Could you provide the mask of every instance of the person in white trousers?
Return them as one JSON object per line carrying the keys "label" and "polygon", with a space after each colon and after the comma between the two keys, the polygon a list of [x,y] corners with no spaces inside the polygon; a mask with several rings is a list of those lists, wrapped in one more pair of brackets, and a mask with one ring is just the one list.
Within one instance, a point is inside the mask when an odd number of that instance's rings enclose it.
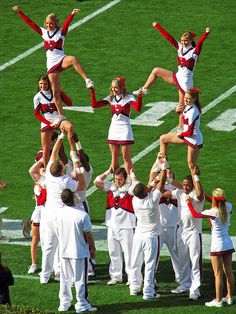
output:
{"label": "person in white trousers", "polygon": [[[91,312],[97,311],[97,308],[91,306],[88,300],[87,277],[89,253],[92,258],[95,258],[96,251],[92,231],[92,227],[90,219],[88,215],[81,206],[75,204],[75,194],[69,189],[65,189],[61,194],[61,198],[64,204],[58,215],[57,225],[59,238],[60,259],[61,271],[60,290],[59,294],[60,304],[58,311],[67,311],[71,306],[73,298],[71,289],[73,281],[75,286],[77,303],[75,305],[76,313]],[[90,252],[88,250],[88,246],[89,244]]]}
{"label": "person in white trousers", "polygon": [[136,295],[140,292],[143,281],[143,277],[141,272],[143,264],[145,262],[143,297],[144,300],[159,298],[161,296],[155,292],[155,272],[157,263],[159,258],[160,246],[160,238],[159,238],[161,231],[159,207],[159,202],[163,191],[166,178],[166,169],[168,164],[165,160],[161,167],[160,181],[158,177],[158,183],[155,178],[151,183],[152,189],[149,193],[149,189],[143,184],[139,182],[134,183],[136,179],[133,172],[131,172],[132,184],[131,190],[134,194],[133,203],[134,211],[137,218],[137,223],[133,243],[131,267],[130,295]]}
{"label": "person in white trousers", "polygon": [[179,226],[177,232],[177,246],[179,258],[179,286],[175,289],[171,290],[172,293],[178,294],[189,291],[189,300],[196,300],[201,296],[200,292],[202,263],[202,239],[201,241],[202,224],[200,220],[193,218],[188,208],[186,201],[186,196],[190,196],[197,212],[201,212],[203,208],[204,198],[203,190],[198,175],[198,168],[196,167],[191,171],[195,174],[185,177],[182,184],[182,189],[170,190],[163,193],[163,196],[169,198],[177,199],[178,203]]}
{"label": "person in white trousers", "polygon": [[74,173],[74,178],[64,175],[64,166],[62,162],[57,160],[58,154],[64,135],[63,133],[58,136],[57,140],[53,148],[46,170],[45,176],[46,180],[45,181],[47,192],[47,199],[45,205],[45,210],[41,214],[41,228],[40,233],[42,248],[42,270],[40,274],[40,282],[43,284],[48,283],[50,276],[53,271],[53,262],[55,253],[58,246],[58,237],[56,231],[56,224],[57,216],[63,205],[61,198],[61,193],[65,188],[69,188],[73,191],[80,190],[85,188],[85,183],[84,178],[79,168],[78,158],[76,159],[73,155]]}
{"label": "person in white trousers", "polygon": [[123,278],[122,267],[123,269],[122,249],[124,253],[125,269],[128,279],[127,284],[128,286],[130,281],[131,261],[131,256],[133,241],[133,235],[136,221],[132,204],[132,196],[128,193],[131,183],[127,178],[127,171],[123,168],[119,168],[115,170],[113,183],[104,181],[111,172],[111,167],[107,171],[97,177],[94,181],[95,186],[107,193],[106,216],[105,221],[108,228],[107,233],[108,250],[110,258],[109,273],[111,279],[106,283],[109,285],[114,285],[122,282]]}

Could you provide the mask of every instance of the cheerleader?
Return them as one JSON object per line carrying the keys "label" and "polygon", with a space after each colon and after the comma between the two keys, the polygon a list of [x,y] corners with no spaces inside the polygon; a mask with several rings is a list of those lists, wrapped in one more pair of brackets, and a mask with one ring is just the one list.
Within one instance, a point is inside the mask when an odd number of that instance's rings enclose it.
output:
{"label": "cheerleader", "polygon": [[[38,86],[38,93],[34,97],[34,114],[36,118],[41,122],[41,139],[43,154],[43,160],[45,167],[50,157],[50,151],[52,143],[52,139],[53,131],[57,128],[54,122],[58,117],[58,112],[54,100],[49,79],[48,75],[43,75],[39,77]],[[59,124],[61,131],[68,134],[68,138],[71,148],[73,142],[72,138],[73,128],[72,124],[68,120],[62,120]],[[69,104],[68,99],[65,93],[61,91],[61,94],[65,102]]]}
{"label": "cheerleader", "polygon": [[187,144],[188,147],[187,158],[188,165],[191,171],[196,165],[199,155],[200,150],[203,146],[203,138],[202,134],[200,130],[200,122],[201,106],[199,100],[199,95],[200,91],[194,88],[186,91],[184,98],[184,109],[182,115],[181,113],[183,124],[182,129],[178,129],[176,133],[172,132],[165,134],[160,137],[160,152],[167,157],[168,153],[168,144]]}
{"label": "cheerleader", "polygon": [[91,88],[91,100],[92,108],[100,108],[109,105],[111,110],[112,118],[109,130],[107,143],[108,141],[111,154],[111,164],[113,172],[119,167],[119,158],[120,146],[126,171],[129,174],[132,167],[131,154],[131,144],[134,144],[134,139],[130,121],[130,116],[131,106],[135,111],[140,112],[142,107],[142,96],[138,97],[137,102],[134,96],[128,93],[125,86],[125,79],[118,77],[112,80],[110,88],[110,95],[100,101],[96,101],[95,90]]}
{"label": "cheerleader", "polygon": [[[230,222],[230,218],[232,209],[232,205],[226,201],[225,191],[217,187],[212,193],[212,197],[206,196],[206,198],[211,204],[211,208],[200,213],[196,212],[192,204],[191,198],[186,199],[189,209],[191,213],[194,218],[209,218],[211,222],[211,229],[212,233],[211,244],[211,259],[212,267],[214,272],[215,280],[215,288],[216,298],[209,302],[206,302],[205,305],[209,307],[222,307],[224,302],[229,305],[233,304],[232,294],[233,292],[235,280],[234,275],[232,269],[232,253],[235,251],[233,245],[232,241],[228,233]],[[225,273],[227,286],[227,293],[226,297],[222,297],[223,283],[223,272]]]}
{"label": "cheerleader", "polygon": [[198,58],[201,52],[204,40],[208,37],[211,28],[206,28],[205,32],[199,39],[196,44],[193,38],[197,35],[192,32],[184,32],[181,37],[181,41],[179,42],[171,35],[159,24],[157,22],[153,22],[153,27],[159,31],[161,35],[169,41],[172,46],[177,50],[178,56],[178,69],[176,73],[162,68],[156,67],[153,69],[151,73],[143,87],[142,86],[139,90],[132,92],[136,95],[146,95],[149,89],[153,84],[157,78],[161,78],[169,84],[176,86],[179,90],[179,104],[184,104],[184,97],[186,90],[187,90],[193,87],[193,72],[195,68]]}
{"label": "cheerleader", "polygon": [[[60,77],[60,73],[65,70],[71,67],[74,67],[75,71],[79,73],[81,77],[85,80],[87,89],[93,87],[93,83],[87,76],[82,66],[79,62],[75,56],[69,56],[65,55],[63,48],[65,37],[67,34],[69,26],[75,14],[81,11],[78,9],[74,9],[60,28],[59,24],[59,20],[54,13],[49,14],[45,19],[44,24],[45,28],[40,27],[24,14],[18,6],[14,6],[12,9],[19,14],[22,20],[32,28],[36,32],[43,38],[44,46],[46,51],[47,65],[47,69],[52,88],[53,94],[55,99],[55,103],[59,116],[62,116],[62,104],[60,92],[61,88]],[[59,123],[60,119],[56,122]]]}

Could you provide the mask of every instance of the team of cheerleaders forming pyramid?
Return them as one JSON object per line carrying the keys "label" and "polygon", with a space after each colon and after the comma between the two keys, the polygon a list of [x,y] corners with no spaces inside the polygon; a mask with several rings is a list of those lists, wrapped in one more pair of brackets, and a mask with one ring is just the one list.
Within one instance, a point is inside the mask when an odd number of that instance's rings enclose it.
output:
{"label": "team of cheerleaders forming pyramid", "polygon": [[[83,158],[81,155],[82,147],[74,131],[72,123],[63,116],[62,102],[69,106],[73,105],[72,101],[62,89],[60,78],[61,72],[73,67],[78,74],[85,80],[85,84],[90,94],[92,108],[98,109],[109,105],[112,117],[107,140],[111,154],[111,162],[108,170],[94,180],[94,185],[107,192],[104,179],[110,174],[114,174],[114,183],[115,189],[111,189],[111,193],[114,200],[114,208],[121,206],[122,193],[126,194],[126,183],[133,187],[133,197],[143,200],[152,195],[154,189],[160,189],[164,198],[170,199],[176,196],[180,218],[182,222],[183,232],[180,236],[183,245],[186,249],[186,253],[181,250],[187,263],[191,264],[191,268],[183,273],[183,266],[180,259],[176,278],[180,285],[171,293],[181,293],[189,291],[189,298],[196,301],[200,296],[200,269],[196,261],[200,262],[201,247],[194,245],[200,241],[195,239],[195,227],[199,226],[202,218],[209,218],[212,223],[212,235],[211,258],[215,279],[216,298],[204,305],[211,307],[221,307],[225,301],[229,305],[233,303],[232,296],[234,281],[232,270],[232,254],[234,250],[232,242],[228,234],[228,230],[232,205],[227,202],[224,191],[218,188],[214,190],[212,196],[204,196],[199,177],[200,172],[197,164],[200,151],[203,146],[203,138],[200,128],[201,105],[199,99],[200,91],[193,85],[193,73],[202,49],[203,43],[210,33],[210,29],[206,28],[200,38],[195,42],[196,34],[192,32],[183,32],[179,42],[158,23],[154,21],[153,26],[177,51],[178,68],[176,73],[163,68],[155,67],[148,77],[144,85],[131,94],[126,89],[125,79],[121,77],[115,77],[111,83],[108,96],[97,102],[94,83],[87,75],[78,59],[74,56],[67,56],[64,52],[63,47],[69,26],[75,16],[80,10],[75,8],[61,26],[56,15],[52,13],[45,18],[44,27],[40,27],[27,16],[23,12],[17,5],[12,8],[23,21],[42,37],[46,52],[47,66],[47,74],[40,76],[38,83],[38,92],[34,97],[34,115],[41,123],[42,158],[39,159],[44,170],[50,160],[52,144],[56,130],[60,131],[59,140],[63,139],[66,133],[70,147],[70,154],[73,162]],[[131,108],[138,112],[142,111],[142,98],[148,94],[150,89],[159,78],[178,89],[179,103],[175,110],[178,115],[179,126],[176,132],[171,132],[160,136],[160,150],[150,172],[150,177],[142,198],[137,190],[138,182],[135,176],[131,156],[131,146],[134,140],[130,119]],[[163,185],[174,185],[173,174],[168,165],[168,144],[184,144],[187,148],[187,162],[191,175],[185,178],[178,186],[175,192],[164,189]],[[154,292],[154,283],[155,268],[154,263],[144,275],[144,283],[143,298],[148,300],[160,296]],[[132,268],[132,256],[131,259],[131,270],[127,271],[129,267],[126,259],[127,284],[130,288],[130,295],[138,295],[143,280],[137,281],[142,271],[137,275]],[[113,277],[116,267],[113,254],[109,248],[111,263],[109,273],[112,279],[107,283],[111,285],[118,283],[123,279]],[[136,200],[133,204],[137,222],[137,229],[139,230],[142,219]],[[227,283],[227,295],[222,297],[222,275],[224,271]],[[211,209],[202,211],[205,198],[211,203]],[[67,304],[62,305],[62,292],[64,288],[60,286],[61,311],[67,309]],[[189,285],[185,285],[185,278],[188,274],[192,281]],[[39,190],[43,189],[36,174],[36,185]],[[124,163],[124,168],[120,168],[120,152]],[[193,228],[190,232],[188,226],[184,229],[190,220]],[[96,310],[87,303],[85,310]],[[37,264],[32,258],[32,266]],[[145,259],[145,269],[149,267]],[[125,259],[130,254],[125,252]],[[116,235],[109,234],[112,239]],[[36,255],[34,247],[32,255]],[[37,235],[36,247],[39,240]],[[201,209],[197,208],[201,203]]]}

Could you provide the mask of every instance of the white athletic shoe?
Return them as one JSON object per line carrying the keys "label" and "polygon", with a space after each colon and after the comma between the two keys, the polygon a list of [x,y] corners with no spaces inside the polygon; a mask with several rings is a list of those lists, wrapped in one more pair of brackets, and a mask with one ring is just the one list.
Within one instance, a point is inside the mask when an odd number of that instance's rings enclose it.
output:
{"label": "white athletic shoe", "polygon": [[139,88],[138,90],[131,92],[134,94],[132,95],[139,96],[144,96],[148,94],[149,90],[143,87]]}
{"label": "white athletic shoe", "polygon": [[193,293],[190,293],[189,295],[189,299],[194,301],[199,300],[197,299],[201,296]]}
{"label": "white athletic shoe", "polygon": [[88,272],[88,277],[94,277],[95,276],[95,272],[92,270]]}
{"label": "white athletic shoe", "polygon": [[85,80],[86,84],[86,87],[87,89],[94,88],[94,82],[90,79],[89,78]]}
{"label": "white athletic shoe", "polygon": [[119,283],[122,283],[121,279],[120,281],[114,278],[113,278],[107,282],[107,285],[115,285]]}
{"label": "white athletic shoe", "polygon": [[153,296],[145,296],[144,294],[143,299],[144,300],[150,300],[159,299],[160,298],[160,294],[156,294]]}
{"label": "white athletic shoe", "polygon": [[175,294],[179,294],[188,292],[189,290],[188,289],[184,289],[179,286],[179,287],[176,288],[171,290],[171,293]]}
{"label": "white athletic shoe", "polygon": [[32,274],[36,273],[38,269],[37,264],[32,264],[30,267],[29,265],[28,274]]}
{"label": "white athletic shoe", "polygon": [[92,312],[96,312],[97,310],[97,308],[96,307],[92,307],[88,309],[83,311],[76,311],[76,313],[81,313]]}
{"label": "white athletic shoe", "polygon": [[233,299],[230,297],[231,298],[223,297],[222,300],[223,303],[227,303],[229,305],[233,305]]}
{"label": "white athletic shoe", "polygon": [[63,312],[68,311],[71,306],[72,305],[68,306],[60,305],[58,309],[59,312]]}
{"label": "white athletic shoe", "polygon": [[223,302],[221,301],[217,302],[219,301],[216,301],[216,299],[213,299],[213,300],[209,302],[205,302],[205,306],[210,307],[223,307]]}
{"label": "white athletic shoe", "polygon": [[60,274],[55,274],[54,279],[54,281],[59,282],[60,282]]}

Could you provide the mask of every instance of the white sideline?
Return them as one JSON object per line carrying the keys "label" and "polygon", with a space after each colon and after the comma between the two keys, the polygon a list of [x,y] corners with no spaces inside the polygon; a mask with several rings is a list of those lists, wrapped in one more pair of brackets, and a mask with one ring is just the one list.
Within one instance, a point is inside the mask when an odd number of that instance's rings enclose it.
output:
{"label": "white sideline", "polygon": [[[68,31],[70,31],[79,26],[85,23],[101,13],[109,9],[113,6],[120,2],[122,0],[113,0],[106,5],[102,7],[94,12],[75,23],[70,26]],[[10,66],[21,60],[26,57],[30,55],[34,52],[43,47],[43,43],[41,43],[29,49],[28,50],[9,61],[1,65],[0,66],[0,71],[4,70]]]}
{"label": "white sideline", "polygon": [[[234,86],[221,95],[211,102],[206,106],[202,109],[202,114],[204,114],[208,111],[213,108],[222,101],[228,97],[233,93],[236,92],[236,85],[234,85]],[[159,146],[160,143],[159,138],[158,140],[154,142],[143,150],[138,154],[132,158],[132,162],[134,163],[138,161],[150,152]],[[86,196],[88,197],[90,195],[94,193],[97,189],[95,186],[92,186],[87,192]],[[169,131],[169,132],[173,132],[176,130],[177,126],[176,127]]]}

